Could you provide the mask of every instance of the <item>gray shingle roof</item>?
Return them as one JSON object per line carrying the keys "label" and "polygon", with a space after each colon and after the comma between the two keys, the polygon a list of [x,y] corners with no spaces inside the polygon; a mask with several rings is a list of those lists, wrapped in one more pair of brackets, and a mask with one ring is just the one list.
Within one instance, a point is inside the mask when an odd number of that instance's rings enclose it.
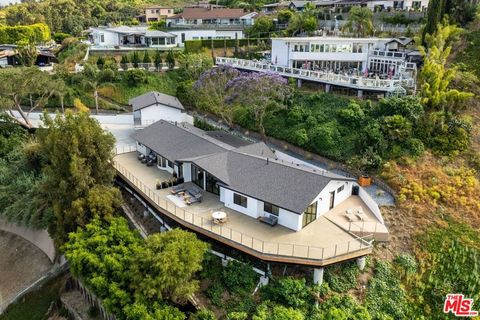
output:
{"label": "gray shingle roof", "polygon": [[184,110],[184,107],[176,97],[154,91],[152,91],[136,97],[129,100],[129,105],[131,105],[134,111],[136,111],[149,106],[156,104],[162,104],[177,109]]}
{"label": "gray shingle roof", "polygon": [[133,135],[134,139],[164,157],[171,161],[175,161],[180,159],[187,158],[197,157],[215,153],[224,152],[226,149],[214,143],[204,139],[194,132],[199,130],[183,123],[176,125],[161,120],[153,124],[142,130],[140,130]]}
{"label": "gray shingle roof", "polygon": [[211,134],[187,124],[181,123],[176,125],[163,121],[159,121],[134,134],[134,139],[171,161],[192,162],[216,177],[227,188],[260,200],[271,203],[287,210],[301,214],[331,180],[339,180],[352,181],[356,180],[298,164],[277,160],[271,149],[263,142],[234,147],[241,142],[232,138],[225,132],[221,134],[222,141],[216,139],[215,134]]}
{"label": "gray shingle roof", "polygon": [[278,160],[257,156],[246,154],[234,149],[218,154],[214,154],[191,161],[210,173],[223,182],[224,186],[227,188],[260,200],[268,202],[290,211],[301,214],[327,185],[331,180],[340,180],[353,181],[354,179],[347,178],[306,167],[288,164]]}
{"label": "gray shingle roof", "polygon": [[223,142],[228,144],[234,147],[239,147],[249,145],[253,143],[239,137],[233,135],[225,131],[221,130],[217,130],[215,131],[206,131],[205,133],[209,136]]}

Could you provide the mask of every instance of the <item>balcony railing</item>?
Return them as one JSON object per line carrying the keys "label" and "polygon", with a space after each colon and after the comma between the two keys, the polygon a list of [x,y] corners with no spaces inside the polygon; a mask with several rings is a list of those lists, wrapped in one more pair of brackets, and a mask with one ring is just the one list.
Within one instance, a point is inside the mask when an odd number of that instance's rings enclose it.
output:
{"label": "balcony railing", "polygon": [[[372,244],[365,239],[371,239],[371,236],[359,237],[349,241],[336,244],[328,247],[324,247],[265,241],[226,226],[212,224],[211,220],[179,207],[163,198],[145,184],[133,174],[116,161],[113,161],[113,165],[116,170],[145,196],[159,208],[167,212],[183,222],[185,225],[202,229],[207,235],[223,238],[243,247],[264,255],[321,261],[329,259],[339,258],[348,255],[355,255],[360,256],[370,253],[372,249]],[[126,149],[119,148],[116,152],[123,153]]]}
{"label": "balcony railing", "polygon": [[217,65],[228,65],[234,67],[253,71],[278,73],[283,76],[298,78],[313,81],[359,89],[387,91],[397,86],[412,88],[415,86],[415,81],[413,78],[399,79],[375,79],[358,76],[353,76],[338,74],[332,72],[318,71],[280,66],[274,64],[256,61],[233,58],[217,57],[216,62]]}

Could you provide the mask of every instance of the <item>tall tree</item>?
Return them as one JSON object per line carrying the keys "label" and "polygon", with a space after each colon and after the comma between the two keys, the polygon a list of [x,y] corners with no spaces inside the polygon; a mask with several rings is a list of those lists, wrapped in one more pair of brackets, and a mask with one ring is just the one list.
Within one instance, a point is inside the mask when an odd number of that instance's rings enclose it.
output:
{"label": "tall tree", "polygon": [[455,78],[456,70],[453,66],[447,66],[447,60],[451,52],[452,48],[451,44],[453,40],[462,30],[454,25],[449,25],[446,19],[443,24],[439,24],[436,31],[432,35],[427,34],[425,40],[427,46],[421,46],[419,49],[424,59],[424,64],[421,70],[420,75],[421,88],[420,95],[422,102],[428,110],[445,111],[451,112],[463,102],[472,96],[472,94],[453,89],[450,86],[451,81]]}
{"label": "tall tree", "polygon": [[358,37],[364,37],[373,34],[373,14],[371,10],[366,7],[361,7],[355,6],[350,9],[348,19],[346,23],[343,28],[350,33],[351,33]]}
{"label": "tall tree", "polygon": [[99,99],[98,101],[99,93],[99,89],[106,87],[114,87],[115,85],[110,82],[105,82],[102,78],[102,74],[100,70],[94,65],[87,64],[84,66],[84,70],[82,74],[83,78],[81,80],[81,85],[86,89],[91,91],[93,95],[95,104],[96,114],[100,113],[99,112]]}
{"label": "tall tree", "polygon": [[234,105],[237,104],[242,106],[251,111],[255,118],[257,127],[261,134],[265,137],[264,121],[268,115],[278,110],[286,108],[286,100],[291,96],[291,89],[286,79],[276,74],[256,73],[244,73],[227,83],[227,89],[230,93],[227,98],[227,102]]}
{"label": "tall tree", "polygon": [[232,80],[240,75],[240,73],[237,69],[227,66],[220,66],[206,71],[201,75],[194,85],[194,88],[196,92],[196,98],[194,102],[198,108],[211,112],[222,118],[228,125],[229,127],[233,127],[233,123],[235,110],[235,106],[227,103],[226,99],[228,95],[227,84]]}
{"label": "tall tree", "polygon": [[119,191],[112,186],[114,175],[114,170],[111,164],[113,156],[114,137],[103,130],[97,121],[84,112],[77,113],[67,112],[63,116],[59,115],[54,118],[45,115],[43,119],[46,129],[39,131],[38,137],[42,154],[49,160],[42,170],[44,177],[42,186],[51,205],[55,217],[53,222],[49,227],[49,231],[57,244],[62,244],[67,238],[68,233],[76,230],[78,226],[84,226],[95,216],[108,219],[112,216],[119,205],[120,197]]}
{"label": "tall tree", "polygon": [[193,275],[197,272],[201,270],[203,258],[208,248],[207,244],[201,241],[192,233],[184,231],[180,229],[175,229],[165,233],[157,233],[148,237],[144,245],[135,252],[132,266],[133,280],[132,285],[135,289],[138,295],[142,296],[149,301],[157,301],[168,300],[178,302],[185,302],[190,295],[197,291],[199,285],[198,281],[193,279]]}
{"label": "tall tree", "polygon": [[[0,109],[4,110],[16,121],[23,126],[30,128],[33,126],[29,119],[29,115],[33,111],[44,107],[51,97],[58,93],[59,88],[64,86],[63,81],[57,78],[53,78],[47,73],[40,71],[36,68],[10,68],[10,69],[0,69]],[[17,111],[22,120],[18,120],[12,110]]]}

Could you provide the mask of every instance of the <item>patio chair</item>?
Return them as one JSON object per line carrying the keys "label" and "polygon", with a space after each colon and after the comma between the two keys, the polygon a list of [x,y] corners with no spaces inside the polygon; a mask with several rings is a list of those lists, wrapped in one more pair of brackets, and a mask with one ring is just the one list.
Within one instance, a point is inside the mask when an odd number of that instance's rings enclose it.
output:
{"label": "patio chair", "polygon": [[352,209],[347,209],[345,212],[345,217],[350,221],[348,222],[353,222],[355,220],[355,216]]}
{"label": "patio chair", "polygon": [[358,207],[356,210],[356,213],[355,213],[358,218],[363,221],[366,219],[366,214],[364,212],[362,207]]}
{"label": "patio chair", "polygon": [[185,186],[182,184],[175,186],[171,188],[171,193],[175,195],[181,192],[185,191]]}

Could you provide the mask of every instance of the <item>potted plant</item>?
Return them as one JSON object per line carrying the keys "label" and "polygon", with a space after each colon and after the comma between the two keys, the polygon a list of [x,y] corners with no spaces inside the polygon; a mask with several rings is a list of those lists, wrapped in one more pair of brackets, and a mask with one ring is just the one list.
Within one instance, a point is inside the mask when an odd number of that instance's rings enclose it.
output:
{"label": "potted plant", "polygon": [[372,183],[372,179],[369,175],[363,174],[358,178],[358,181],[359,185],[363,187],[366,186],[370,186]]}
{"label": "potted plant", "polygon": [[157,179],[156,182],[156,190],[160,190],[161,188],[161,184],[159,179]]}
{"label": "potted plant", "polygon": [[162,181],[161,184],[162,189],[163,189],[167,188],[167,182],[166,181]]}

